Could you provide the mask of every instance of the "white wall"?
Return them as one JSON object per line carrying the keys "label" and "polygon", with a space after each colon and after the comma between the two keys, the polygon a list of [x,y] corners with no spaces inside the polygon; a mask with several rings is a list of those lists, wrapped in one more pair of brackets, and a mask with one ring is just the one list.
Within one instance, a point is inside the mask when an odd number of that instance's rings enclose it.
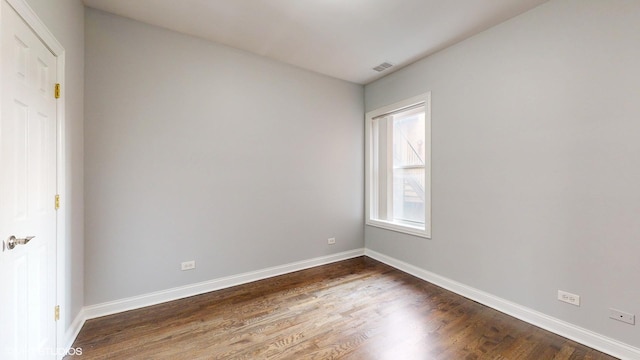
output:
{"label": "white wall", "polygon": [[65,83],[64,96],[66,116],[65,142],[66,164],[66,198],[62,199],[61,211],[65,211],[67,238],[59,240],[66,242],[65,274],[67,288],[64,297],[64,303],[60,304],[62,309],[62,319],[65,323],[65,329],[69,329],[72,322],[84,305],[83,274],[84,255],[83,240],[84,236],[83,159],[84,83],[84,6],[80,0],[27,0],[28,3],[65,49]]}
{"label": "white wall", "polygon": [[[433,181],[433,240],[427,240],[370,227],[365,228],[366,248],[640,348],[640,328],[608,319],[608,308],[613,307],[640,315],[640,107],[640,2],[633,0],[554,0],[364,87],[367,111],[428,91],[432,91]],[[581,295],[580,308],[555,300],[558,288]]]}
{"label": "white wall", "polygon": [[[96,304],[363,247],[363,87],[312,73],[237,50],[87,8],[86,17],[86,305]],[[180,272],[180,262],[194,259],[198,267],[192,271]],[[337,245],[327,246],[328,237],[337,237]]]}

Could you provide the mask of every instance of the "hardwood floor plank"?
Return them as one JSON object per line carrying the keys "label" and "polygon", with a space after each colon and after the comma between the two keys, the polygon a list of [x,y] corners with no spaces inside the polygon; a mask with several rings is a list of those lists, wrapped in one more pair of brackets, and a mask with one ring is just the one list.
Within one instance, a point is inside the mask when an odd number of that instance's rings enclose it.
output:
{"label": "hardwood floor plank", "polygon": [[83,350],[83,356],[68,356],[64,359],[357,359],[372,360],[403,359],[511,359],[579,359],[610,360],[614,358],[518,320],[366,257],[360,257],[167,303],[87,321],[73,346]]}

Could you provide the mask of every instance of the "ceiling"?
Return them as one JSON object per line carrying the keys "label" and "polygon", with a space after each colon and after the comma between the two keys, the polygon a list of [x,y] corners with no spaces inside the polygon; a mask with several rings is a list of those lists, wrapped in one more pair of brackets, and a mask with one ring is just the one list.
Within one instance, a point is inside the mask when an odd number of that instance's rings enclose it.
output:
{"label": "ceiling", "polygon": [[[548,0],[179,0],[83,0],[87,6],[179,32],[203,38],[333,77],[360,84],[365,84],[539,5]],[[385,62],[395,65],[380,73],[371,69]]]}

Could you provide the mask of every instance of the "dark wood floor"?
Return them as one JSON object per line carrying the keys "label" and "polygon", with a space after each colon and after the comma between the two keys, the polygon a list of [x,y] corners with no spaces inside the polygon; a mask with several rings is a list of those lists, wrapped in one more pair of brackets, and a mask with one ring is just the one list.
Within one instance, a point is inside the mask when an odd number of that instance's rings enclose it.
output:
{"label": "dark wood floor", "polygon": [[368,258],[361,257],[168,303],[87,321],[73,346],[82,348],[83,356],[69,356],[65,359],[377,359],[409,360],[414,359],[608,359],[614,358],[523,322]]}

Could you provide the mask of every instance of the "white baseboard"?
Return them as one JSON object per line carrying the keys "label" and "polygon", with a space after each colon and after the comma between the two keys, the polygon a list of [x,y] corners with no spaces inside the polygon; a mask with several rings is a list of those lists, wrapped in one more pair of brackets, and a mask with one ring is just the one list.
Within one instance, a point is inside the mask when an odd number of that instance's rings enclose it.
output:
{"label": "white baseboard", "polygon": [[640,360],[640,349],[605,336],[520,305],[468,286],[399,260],[365,248],[365,255],[379,261],[424,280],[487,306],[531,324],[621,359]]}
{"label": "white baseboard", "polygon": [[62,340],[59,344],[63,344],[62,345],[61,349],[56,349],[56,357],[58,360],[62,360],[66,355],[71,353],[69,350],[71,349],[80,331],[86,320],[83,309],[81,310],[67,329]]}
{"label": "white baseboard", "polygon": [[65,344],[67,350],[71,348],[79,333],[86,320],[86,317],[83,310],[81,310],[69,327],[66,332],[65,337],[66,341]]}
{"label": "white baseboard", "polygon": [[364,255],[364,249],[358,249],[349,251],[315,258],[231,276],[155,292],[109,302],[83,307],[82,313],[85,320],[113,314],[180,299],[209,292],[243,284],[305,269],[348,259]]}

